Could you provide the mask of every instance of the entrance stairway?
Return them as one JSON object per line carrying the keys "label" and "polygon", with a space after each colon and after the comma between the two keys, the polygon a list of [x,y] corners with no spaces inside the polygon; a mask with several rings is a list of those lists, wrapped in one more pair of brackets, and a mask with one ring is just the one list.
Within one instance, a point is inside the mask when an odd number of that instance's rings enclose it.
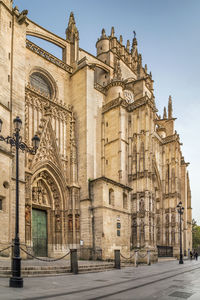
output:
{"label": "entrance stairway", "polygon": [[[70,271],[70,263],[68,260],[64,260],[57,262],[49,262],[51,263],[42,262],[38,261],[34,259],[35,260],[22,260],[21,267],[22,277],[47,276],[64,275],[68,274],[72,274]],[[114,262],[96,261],[78,261],[78,265],[79,273],[98,272],[103,271],[110,270],[114,268]],[[0,260],[0,277],[10,277],[11,275],[11,261],[9,260]]]}

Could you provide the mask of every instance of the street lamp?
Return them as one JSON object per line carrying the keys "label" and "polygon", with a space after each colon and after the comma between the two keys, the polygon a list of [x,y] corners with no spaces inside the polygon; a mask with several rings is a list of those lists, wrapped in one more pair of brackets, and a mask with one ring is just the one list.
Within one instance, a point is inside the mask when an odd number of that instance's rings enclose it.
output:
{"label": "street lamp", "polygon": [[[10,287],[16,287],[20,288],[23,287],[23,279],[21,276],[21,263],[20,250],[19,227],[19,149],[21,149],[23,153],[25,151],[33,155],[36,154],[37,148],[38,150],[40,140],[38,136],[36,134],[32,139],[33,147],[31,148],[26,145],[22,140],[22,137],[20,136],[20,132],[22,124],[22,120],[17,116],[14,120],[14,126],[15,132],[14,132],[12,137],[10,136],[4,137],[0,134],[0,141],[3,141],[12,146],[10,147],[15,147],[16,149],[16,217],[15,228],[14,249],[12,259],[12,276],[10,279]],[[3,122],[0,118],[0,133],[1,131]]]}
{"label": "street lamp", "polygon": [[178,212],[180,215],[180,255],[179,264],[183,264],[184,263],[183,261],[182,246],[182,222],[181,215],[183,215],[184,207],[183,208],[182,203],[181,200],[177,206],[178,210]]}

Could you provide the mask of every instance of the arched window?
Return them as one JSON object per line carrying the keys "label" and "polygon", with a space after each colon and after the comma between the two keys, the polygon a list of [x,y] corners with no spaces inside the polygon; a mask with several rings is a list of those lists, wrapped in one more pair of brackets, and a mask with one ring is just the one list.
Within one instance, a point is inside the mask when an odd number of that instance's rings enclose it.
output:
{"label": "arched window", "polygon": [[126,209],[127,209],[128,205],[127,200],[127,194],[125,193],[123,193],[123,208]]}
{"label": "arched window", "polygon": [[140,168],[140,171],[144,171],[145,169],[145,153],[144,142],[141,142],[140,147],[140,166],[139,164]]}
{"label": "arched window", "polygon": [[46,94],[50,99],[52,96],[52,88],[51,84],[47,78],[42,74],[38,72],[35,72],[30,75],[30,82],[31,86],[40,91],[40,92]]}
{"label": "arched window", "polygon": [[113,205],[114,207],[114,190],[113,189],[109,189],[109,205]]}
{"label": "arched window", "polygon": [[137,149],[135,144],[133,148],[132,163],[132,172],[133,174],[137,173]]}

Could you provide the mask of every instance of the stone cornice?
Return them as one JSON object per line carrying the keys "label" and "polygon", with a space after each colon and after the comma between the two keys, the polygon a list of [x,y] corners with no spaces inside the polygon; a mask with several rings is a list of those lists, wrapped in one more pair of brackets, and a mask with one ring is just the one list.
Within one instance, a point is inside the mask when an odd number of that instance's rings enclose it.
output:
{"label": "stone cornice", "polygon": [[154,112],[157,112],[157,110],[154,103],[152,99],[148,98],[148,96],[144,95],[146,96],[144,96],[141,98],[137,100],[136,100],[132,103],[128,105],[127,110],[130,112],[137,108],[139,108],[139,107],[147,104],[151,107]]}
{"label": "stone cornice", "polygon": [[179,198],[180,199],[181,198],[181,194],[177,192],[172,193],[164,194],[164,199],[173,198]]}
{"label": "stone cornice", "polygon": [[119,97],[115,99],[110,101],[109,103],[105,104],[102,108],[102,113],[108,112],[110,110],[121,105],[126,108],[127,108],[128,104],[125,99],[123,99],[120,97]]}
{"label": "stone cornice", "polygon": [[128,212],[128,208],[126,211],[125,209],[121,210],[116,208],[103,205],[98,205],[100,206],[95,206],[91,208],[94,209],[106,209],[118,212],[122,214],[132,215],[131,214],[133,213]]}
{"label": "stone cornice", "polygon": [[93,183],[97,181],[104,181],[120,187],[129,191],[132,191],[132,188],[128,186],[124,185],[109,178],[103,176],[92,180],[89,181],[92,183]]}
{"label": "stone cornice", "polygon": [[94,88],[105,95],[105,91],[104,87],[97,83],[95,83],[94,86]]}
{"label": "stone cornice", "polygon": [[163,144],[165,144],[170,143],[175,141],[179,141],[179,138],[177,134],[173,134],[175,135],[168,136],[162,139],[164,140],[162,140]]}
{"label": "stone cornice", "polygon": [[109,85],[105,86],[105,88],[106,92],[109,88],[116,86],[121,86],[123,89],[125,86],[125,85],[123,81],[121,80],[115,79],[117,80],[113,79],[107,84]]}
{"label": "stone cornice", "polygon": [[102,113],[104,113],[116,107],[121,105],[122,106],[129,112],[131,112],[135,109],[139,108],[139,107],[147,104],[148,105],[152,108],[155,113],[157,110],[154,105],[153,101],[146,96],[143,97],[137,100],[130,104],[127,103],[125,99],[124,99],[119,96],[118,98],[112,100],[108,103],[103,106],[102,109]]}

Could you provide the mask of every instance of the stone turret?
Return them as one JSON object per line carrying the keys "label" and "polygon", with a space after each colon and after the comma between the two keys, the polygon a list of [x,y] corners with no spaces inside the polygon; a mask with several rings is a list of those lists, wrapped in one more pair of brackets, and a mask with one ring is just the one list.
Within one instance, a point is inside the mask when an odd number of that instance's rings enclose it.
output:
{"label": "stone turret", "polygon": [[103,53],[107,52],[108,50],[109,52],[109,39],[106,34],[105,30],[103,27],[102,32],[100,39],[99,39],[96,44],[97,50],[97,57]]}
{"label": "stone turret", "polygon": [[111,100],[115,99],[121,95],[122,98],[123,93],[124,83],[123,82],[121,69],[120,64],[120,62],[118,58],[115,62],[114,70],[113,74],[113,78],[110,83],[107,87],[107,100],[105,101],[109,102]]}

